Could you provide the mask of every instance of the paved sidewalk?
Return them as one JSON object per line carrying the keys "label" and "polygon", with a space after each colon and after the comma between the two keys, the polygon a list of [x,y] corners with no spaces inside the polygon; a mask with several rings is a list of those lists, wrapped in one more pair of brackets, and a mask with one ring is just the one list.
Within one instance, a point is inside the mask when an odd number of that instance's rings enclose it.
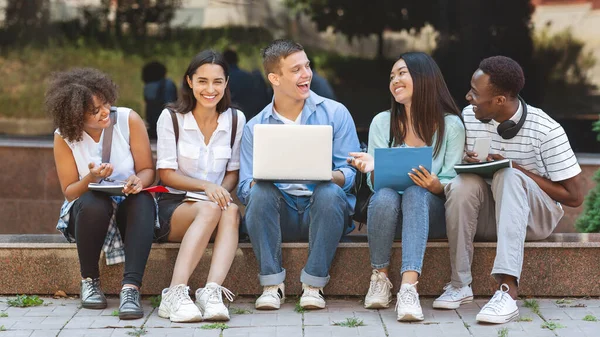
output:
{"label": "paved sidewalk", "polygon": [[[539,308],[536,313],[519,301],[521,320],[502,325],[483,325],[475,322],[475,315],[488,299],[480,299],[457,310],[432,310],[432,298],[421,299],[425,315],[425,322],[408,324],[397,322],[393,307],[385,310],[365,310],[359,298],[341,299],[328,299],[328,309],[302,313],[295,312],[295,304],[290,298],[280,311],[258,311],[253,309],[253,298],[239,298],[229,307],[233,318],[224,326],[208,329],[211,323],[196,323],[188,324],[172,323],[157,316],[157,310],[152,307],[149,299],[144,299],[145,317],[139,320],[123,321],[111,315],[118,307],[118,298],[110,298],[107,310],[79,309],[79,300],[44,298],[44,305],[27,308],[8,307],[7,300],[14,297],[0,297],[0,331],[0,336],[60,337],[81,336],[140,336],[249,337],[271,337],[370,336],[374,337],[395,336],[457,336],[529,337],[544,336],[566,336],[587,337],[600,336],[600,321],[587,321],[582,318],[600,318],[600,299],[535,299]],[[333,325],[353,318],[360,320],[365,325],[357,327],[346,327]],[[552,330],[541,328],[543,324],[552,326],[564,326]]]}

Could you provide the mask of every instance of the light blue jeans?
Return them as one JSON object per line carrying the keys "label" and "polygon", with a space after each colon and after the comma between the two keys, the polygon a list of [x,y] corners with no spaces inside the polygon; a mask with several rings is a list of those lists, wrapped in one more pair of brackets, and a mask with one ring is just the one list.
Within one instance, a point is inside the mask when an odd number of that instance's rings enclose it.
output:
{"label": "light blue jeans", "polygon": [[317,184],[311,197],[294,196],[280,191],[272,182],[257,182],[251,189],[245,213],[245,224],[260,268],[259,281],[262,286],[275,285],[282,283],[285,279],[285,270],[282,266],[282,256],[281,245],[282,241],[290,241],[309,240],[308,259],[301,273],[301,282],[316,287],[324,287],[329,281],[329,269],[335,254],[337,247],[346,227],[350,224],[350,211],[345,192],[337,185],[331,182]]}
{"label": "light blue jeans", "polygon": [[389,266],[394,238],[402,239],[402,261],[401,274],[407,271],[415,271],[421,274],[424,254],[428,237],[436,239],[446,237],[445,211],[444,204],[445,200],[418,186],[411,186],[405,190],[402,195],[389,188],[380,189],[372,197],[368,206],[367,221],[369,247],[372,267],[378,269]]}

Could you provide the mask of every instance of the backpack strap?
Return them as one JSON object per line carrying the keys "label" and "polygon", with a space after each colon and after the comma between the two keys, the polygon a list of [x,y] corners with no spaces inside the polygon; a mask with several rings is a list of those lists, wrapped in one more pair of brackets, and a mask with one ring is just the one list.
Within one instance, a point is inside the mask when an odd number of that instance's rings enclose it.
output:
{"label": "backpack strap", "polygon": [[237,131],[238,117],[237,111],[236,109],[232,107],[231,109],[232,119],[232,129],[230,143],[230,148],[233,148],[236,136]]}
{"label": "backpack strap", "polygon": [[173,110],[169,109],[168,109],[170,113],[173,125],[174,132],[175,136],[176,146],[177,147],[179,135],[179,127],[178,125],[176,113]]}
{"label": "backpack strap", "polygon": [[110,116],[111,124],[104,130],[104,134],[102,146],[102,163],[109,163],[110,159],[114,126],[117,122],[116,114],[117,110],[117,107],[112,107],[111,105],[110,112]]}

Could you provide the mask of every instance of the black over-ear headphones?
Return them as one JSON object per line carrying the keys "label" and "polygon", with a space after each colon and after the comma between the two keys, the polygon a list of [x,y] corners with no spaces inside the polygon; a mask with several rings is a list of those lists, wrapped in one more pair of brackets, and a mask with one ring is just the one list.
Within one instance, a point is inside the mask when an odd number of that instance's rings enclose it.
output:
{"label": "black over-ear headphones", "polygon": [[[518,122],[516,123],[510,119],[499,124],[497,128],[497,133],[504,139],[511,139],[515,137],[524,124],[527,116],[527,105],[522,97],[518,96],[518,98],[522,106],[522,114]],[[485,120],[479,120],[484,123],[488,123],[492,120],[487,119]]]}

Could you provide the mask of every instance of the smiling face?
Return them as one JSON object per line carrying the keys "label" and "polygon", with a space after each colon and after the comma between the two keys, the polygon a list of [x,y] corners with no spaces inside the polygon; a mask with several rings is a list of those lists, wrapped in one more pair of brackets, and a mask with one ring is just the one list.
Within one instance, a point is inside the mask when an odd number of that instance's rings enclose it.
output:
{"label": "smiling face", "polygon": [[107,128],[110,124],[110,104],[105,102],[104,102],[95,95],[93,97],[93,109],[85,114],[84,127],[85,130],[101,130]]}
{"label": "smiling face", "polygon": [[285,58],[281,59],[280,64],[280,73],[269,73],[268,76],[269,80],[273,86],[275,93],[284,95],[298,101],[307,99],[310,95],[310,85],[312,77],[312,72],[308,58],[304,51],[300,51],[289,55]]}
{"label": "smiling face", "polygon": [[219,65],[210,63],[206,63],[196,69],[191,78],[187,75],[187,80],[188,84],[192,90],[197,103],[206,108],[215,108],[224,95],[227,84],[227,80],[223,68]]}
{"label": "smiling face", "polygon": [[413,90],[413,81],[408,69],[407,65],[403,59],[399,59],[394,65],[390,74],[390,82],[389,87],[390,91],[396,102],[403,104],[410,104],[412,100]]}
{"label": "smiling face", "polygon": [[489,75],[484,73],[480,68],[473,75],[471,81],[471,88],[466,95],[466,100],[473,106],[473,110],[476,118],[480,120],[495,119],[500,111],[500,106],[494,103],[498,96],[495,96],[489,81]]}

